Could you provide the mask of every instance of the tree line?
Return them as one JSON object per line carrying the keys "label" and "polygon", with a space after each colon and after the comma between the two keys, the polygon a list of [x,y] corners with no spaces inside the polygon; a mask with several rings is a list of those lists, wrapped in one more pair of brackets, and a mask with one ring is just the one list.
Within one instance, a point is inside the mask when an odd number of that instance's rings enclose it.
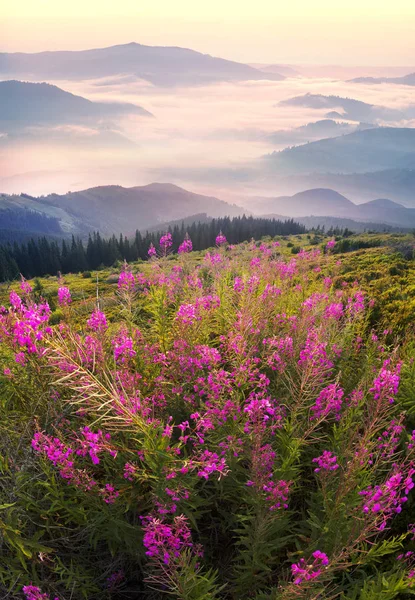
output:
{"label": "tree line", "polygon": [[[122,235],[103,238],[98,231],[90,234],[86,242],[74,236],[70,239],[59,240],[49,239],[45,236],[20,244],[16,242],[0,245],[0,281],[7,281],[15,279],[21,274],[26,278],[62,273],[81,272],[98,268],[102,266],[111,266],[119,260],[135,261],[139,259],[146,260],[150,243],[157,248],[160,237],[166,230],[142,233],[137,230],[133,239]],[[187,233],[191,238],[194,250],[203,250],[214,246],[217,233],[221,230],[231,245],[252,239],[258,240],[265,236],[301,234],[306,232],[306,228],[291,219],[283,221],[274,219],[249,217],[245,216],[232,218],[228,217],[213,219],[208,222],[195,222],[190,225],[181,224],[168,227],[167,231],[172,234],[173,243],[172,250],[176,251]]]}

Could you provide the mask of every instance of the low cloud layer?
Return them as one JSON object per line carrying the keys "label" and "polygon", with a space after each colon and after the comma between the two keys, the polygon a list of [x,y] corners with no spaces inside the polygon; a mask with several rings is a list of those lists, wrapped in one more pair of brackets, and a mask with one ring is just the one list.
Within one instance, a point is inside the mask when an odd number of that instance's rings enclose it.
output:
{"label": "low cloud layer", "polygon": [[[111,124],[74,129],[63,123],[27,130],[15,138],[0,126],[0,192],[24,192],[35,194],[66,191],[111,183],[126,185],[145,184],[156,180],[173,182],[196,191],[212,193],[234,199],[239,194],[262,193],[278,193],[275,184],[263,180],[260,157],[289,145],[312,141],[303,138],[303,131],[297,129],[325,118],[327,110],[320,108],[281,105],[281,101],[306,94],[336,95],[384,107],[396,115],[396,120],[383,120],[380,114],[377,125],[413,127],[415,117],[413,93],[409,86],[390,85],[374,86],[323,78],[289,78],[283,81],[255,81],[239,83],[224,83],[188,88],[160,89],[140,80],[119,77],[100,80],[51,82],[65,90],[96,102],[124,102],[144,107],[155,116],[147,119],[137,115],[121,115],[111,119]],[[338,133],[348,133],[357,124],[344,117]]]}

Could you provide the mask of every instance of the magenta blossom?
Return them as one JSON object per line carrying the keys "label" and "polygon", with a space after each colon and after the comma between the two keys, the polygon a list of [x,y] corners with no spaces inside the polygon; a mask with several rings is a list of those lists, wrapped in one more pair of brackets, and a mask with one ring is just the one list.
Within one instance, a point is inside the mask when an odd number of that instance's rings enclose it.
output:
{"label": "magenta blossom", "polygon": [[178,251],[179,254],[183,254],[191,252],[193,249],[192,241],[191,240],[187,233],[186,236],[181,245],[179,246]]}
{"label": "magenta blossom", "polygon": [[166,254],[173,244],[172,236],[171,233],[167,232],[167,233],[163,235],[160,239],[159,243],[162,250],[164,254]]}
{"label": "magenta blossom", "polygon": [[[39,587],[31,585],[28,585],[23,587],[23,592],[26,596],[26,600],[50,600],[50,596],[46,593],[42,593]],[[53,600],[59,600],[56,596]]]}
{"label": "magenta blossom", "polygon": [[215,242],[217,246],[222,246],[226,244],[227,242],[227,240],[224,234],[220,231],[217,237],[216,238]]}
{"label": "magenta blossom", "polygon": [[21,276],[21,279],[20,288],[23,293],[27,295],[31,293],[33,290],[32,286],[29,284],[23,276]]}
{"label": "magenta blossom", "polygon": [[97,308],[93,312],[90,318],[87,322],[88,327],[94,331],[100,332],[104,332],[108,327],[106,318],[104,313]]}
{"label": "magenta blossom", "polygon": [[68,306],[72,301],[72,299],[70,291],[68,287],[63,286],[58,288],[58,303],[62,306]]}
{"label": "magenta blossom", "polygon": [[328,555],[318,550],[311,554],[315,561],[307,563],[303,557],[298,563],[291,565],[291,568],[294,579],[294,585],[300,585],[304,581],[309,581],[315,579],[321,575],[323,568],[329,565]]}
{"label": "magenta blossom", "polygon": [[124,262],[123,269],[120,274],[118,281],[118,289],[126,291],[133,291],[135,286],[135,279],[134,275],[131,270],[131,269],[126,262]]}
{"label": "magenta blossom", "polygon": [[318,457],[313,459],[312,463],[317,463],[318,467],[314,469],[315,472],[319,472],[322,470],[328,471],[332,471],[336,470],[340,467],[337,463],[337,456],[333,455],[332,451],[324,451],[322,455]]}
{"label": "magenta blossom", "polygon": [[187,519],[184,515],[174,517],[172,524],[164,523],[160,519],[152,517],[146,517],[142,519],[144,531],[143,543],[146,549],[147,556],[166,565],[176,562],[182,553],[187,549],[192,549],[193,545]]}
{"label": "magenta blossom", "polygon": [[393,515],[402,511],[402,504],[406,503],[408,499],[407,496],[414,486],[413,477],[415,470],[411,468],[405,473],[396,467],[394,472],[390,478],[385,481],[383,485],[370,486],[364,490],[360,491],[359,495],[364,496],[363,511],[366,514],[376,514],[379,530],[383,530],[386,526],[388,521]]}
{"label": "magenta blossom", "polygon": [[157,254],[156,250],[153,244],[154,243],[151,243],[147,253],[150,258],[152,258],[156,256]]}

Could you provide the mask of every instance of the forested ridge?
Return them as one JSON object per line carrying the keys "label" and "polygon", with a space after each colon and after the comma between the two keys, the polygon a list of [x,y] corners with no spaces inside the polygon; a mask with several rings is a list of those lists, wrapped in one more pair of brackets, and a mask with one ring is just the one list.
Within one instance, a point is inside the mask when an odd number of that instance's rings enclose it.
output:
{"label": "forested ridge", "polygon": [[[104,238],[98,231],[90,234],[87,242],[74,236],[70,239],[59,240],[49,239],[45,236],[23,243],[3,244],[0,248],[0,282],[15,279],[20,273],[27,278],[49,274],[79,272],[104,266],[111,266],[117,260],[133,261],[146,259],[149,245],[156,245],[163,232],[157,231],[142,233],[137,230],[133,239],[123,235]],[[291,219],[284,221],[274,219],[243,217],[213,219],[209,222],[196,222],[192,224],[170,226],[168,230],[172,235],[173,244],[172,249],[177,250],[186,232],[191,236],[194,250],[204,250],[214,245],[218,229],[222,230],[229,242],[235,244],[252,239],[259,239],[264,236],[299,234],[306,232],[306,228]]]}

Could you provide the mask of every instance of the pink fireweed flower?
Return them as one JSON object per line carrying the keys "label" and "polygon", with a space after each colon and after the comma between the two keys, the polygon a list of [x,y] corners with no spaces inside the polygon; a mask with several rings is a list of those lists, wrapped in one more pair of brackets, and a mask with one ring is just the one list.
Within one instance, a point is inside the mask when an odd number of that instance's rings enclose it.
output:
{"label": "pink fireweed flower", "polygon": [[[80,452],[76,452],[71,448],[64,445],[59,438],[53,438],[42,433],[35,433],[32,442],[32,447],[34,451],[41,454],[51,461],[53,465],[59,468],[59,473],[62,478],[84,492],[88,492],[93,490],[101,496],[106,503],[113,503],[119,494],[112,485],[107,484],[101,489],[98,488],[98,484],[88,473],[85,469],[79,469],[75,467],[73,459]],[[89,439],[83,449],[81,448],[81,453],[84,457],[90,447],[91,452],[91,457],[94,463],[100,462],[96,458],[97,446],[96,441],[94,441],[94,433],[91,438],[87,433]],[[76,447],[77,441],[74,442]],[[89,432],[88,428],[84,428]]]}
{"label": "pink fireweed flower", "polygon": [[402,505],[407,501],[407,497],[410,491],[414,486],[413,477],[415,469],[409,468],[406,473],[396,466],[393,475],[385,481],[383,485],[370,486],[364,490],[360,491],[359,495],[363,496],[364,500],[362,509],[365,514],[369,514],[376,515],[377,526],[379,530],[383,530],[386,526],[388,521],[393,515],[402,511]]}
{"label": "pink fireweed flower", "polygon": [[120,363],[126,363],[131,358],[136,357],[136,352],[133,347],[133,339],[128,335],[127,330],[123,329],[110,341],[113,347],[114,355],[115,362]]}
{"label": "pink fireweed flower", "polygon": [[284,409],[278,404],[278,402],[270,397],[263,397],[261,393],[256,393],[252,392],[248,397],[246,406],[244,408],[244,412],[248,415],[249,419],[246,423],[244,429],[245,433],[250,433],[252,430],[258,434],[260,430],[264,431],[267,426],[273,434],[277,429],[282,427],[284,413]]}
{"label": "pink fireweed flower", "polygon": [[331,319],[340,320],[342,317],[344,312],[342,303],[332,303],[325,307],[324,316],[327,319]]}
{"label": "pink fireweed flower", "polygon": [[152,242],[150,245],[147,253],[150,258],[152,258],[156,256],[157,254],[156,249],[153,244]]}
{"label": "pink fireweed flower", "polygon": [[313,420],[318,420],[326,416],[333,415],[336,420],[340,420],[340,414],[342,406],[344,391],[336,384],[331,384],[323,389],[320,393],[311,409],[312,414],[310,418]]}
{"label": "pink fireweed flower", "polygon": [[9,296],[10,302],[11,305],[14,310],[20,310],[22,307],[22,301],[20,297],[15,291],[11,291]]}
{"label": "pink fireweed flower", "polygon": [[355,317],[361,313],[363,313],[365,309],[365,298],[363,292],[358,290],[353,293],[353,296],[348,299],[347,304],[347,311],[351,318]]}
{"label": "pink fireweed flower", "polygon": [[217,246],[222,246],[226,244],[227,244],[227,240],[224,234],[220,231],[216,238],[215,242]]}
{"label": "pink fireweed flower", "polygon": [[187,233],[186,236],[182,243],[180,245],[178,249],[178,254],[183,254],[191,252],[193,249],[192,241],[191,240]]}
{"label": "pink fireweed flower", "polygon": [[126,463],[124,466],[124,472],[123,477],[129,481],[133,481],[137,471],[137,467],[131,463]]}
{"label": "pink fireweed flower", "polygon": [[[28,585],[23,587],[23,592],[26,596],[26,600],[50,600],[50,596],[46,593],[42,593],[39,587],[31,585]],[[59,600],[56,596],[53,600]]]}
{"label": "pink fireweed flower", "polygon": [[369,389],[373,395],[375,400],[379,400],[383,399],[387,400],[390,404],[394,403],[395,398],[398,392],[400,380],[401,363],[399,363],[392,369],[388,368],[390,364],[390,360],[386,360],[383,364],[382,368],[378,375],[373,382],[373,387]]}
{"label": "pink fireweed flower", "polygon": [[405,428],[402,424],[404,416],[402,414],[399,420],[400,421],[392,420],[390,424],[382,434],[378,438],[378,443],[377,447],[381,452],[381,456],[385,458],[393,456],[395,454],[400,443],[400,437]]}
{"label": "pink fireweed flower", "polygon": [[269,510],[274,511],[288,508],[288,501],[290,489],[292,485],[293,481],[274,480],[274,466],[276,455],[269,443],[253,451],[251,459],[251,464],[252,479],[247,481],[246,485],[252,488],[263,497],[269,505]]}
{"label": "pink fireweed flower", "polygon": [[407,448],[410,450],[414,448],[415,448],[415,430],[413,430],[411,434],[411,436],[409,441],[407,444]]}
{"label": "pink fireweed flower", "polygon": [[135,285],[135,277],[127,263],[125,262],[123,266],[123,270],[121,272],[119,276],[118,283],[118,289],[126,291],[134,291]]}
{"label": "pink fireweed flower", "polygon": [[263,292],[262,291],[261,297],[265,299],[266,298],[270,297],[275,298],[281,295],[282,294],[282,290],[276,286],[270,284],[266,284],[266,285]]}
{"label": "pink fireweed flower", "polygon": [[323,571],[323,567],[327,567],[329,563],[328,555],[318,550],[311,554],[315,561],[307,563],[305,559],[301,559],[298,563],[291,565],[292,574],[294,578],[293,584],[300,585],[304,581],[309,581],[315,579],[320,576]]}
{"label": "pink fireweed flower", "polygon": [[23,353],[25,352],[19,352],[15,354],[15,361],[17,364],[24,365],[26,364],[26,355]]}
{"label": "pink fireweed flower", "polygon": [[63,286],[58,288],[58,302],[60,306],[68,306],[72,301],[72,299],[70,291],[68,287]]}
{"label": "pink fireweed flower", "polygon": [[26,280],[22,275],[21,278],[20,288],[23,294],[28,295],[33,291],[33,288],[32,287]]}
{"label": "pink fireweed flower", "polygon": [[244,285],[243,279],[240,277],[235,277],[233,287],[234,291],[239,292],[237,293],[243,292],[245,286]]}
{"label": "pink fireweed flower", "polygon": [[261,265],[261,259],[258,257],[254,257],[250,262],[250,266],[253,268],[258,267]]}
{"label": "pink fireweed flower", "polygon": [[301,366],[310,368],[313,375],[320,375],[323,376],[328,374],[333,369],[334,365],[328,355],[327,349],[328,345],[327,342],[323,341],[319,338],[319,331],[312,329],[308,335],[304,346],[301,348],[298,363]]}
{"label": "pink fireweed flower", "polygon": [[269,511],[274,511],[280,509],[287,509],[290,489],[292,482],[288,482],[284,480],[280,480],[276,481],[272,481],[263,485],[263,490],[266,494],[266,501],[270,503]]}
{"label": "pink fireweed flower", "polygon": [[87,323],[90,329],[97,332],[104,332],[108,327],[106,318],[104,313],[97,308],[93,312]]}
{"label": "pink fireweed flower", "polygon": [[205,450],[200,456],[197,460],[199,471],[198,469],[197,476],[207,480],[212,473],[218,473],[218,479],[221,479],[222,476],[226,476],[229,470],[226,464],[225,458],[221,458],[215,453]]}
{"label": "pink fireweed flower", "polygon": [[202,319],[203,312],[212,310],[220,306],[220,300],[218,296],[207,295],[197,298],[193,304],[182,304],[179,308],[176,315],[176,321],[180,322],[183,324],[192,324]]}
{"label": "pink fireweed flower", "polygon": [[143,543],[146,550],[146,555],[152,559],[165,565],[170,565],[176,563],[182,552],[188,549],[194,549],[187,518],[183,515],[174,517],[172,525],[165,523],[158,518],[152,517],[146,517],[142,518],[144,532]]}
{"label": "pink fireweed flower", "polygon": [[100,461],[98,454],[107,450],[113,455],[112,451],[108,447],[108,443],[111,437],[109,433],[104,435],[100,429],[95,433],[91,431],[89,427],[85,426],[81,431],[81,437],[77,440],[79,447],[76,451],[77,456],[84,456],[89,455],[93,464],[97,465]]}
{"label": "pink fireweed flower", "polygon": [[224,262],[223,259],[222,255],[220,253],[216,253],[212,254],[208,251],[205,255],[204,260],[212,265],[215,265],[220,264]]}
{"label": "pink fireweed flower", "polygon": [[312,463],[317,463],[318,467],[314,469],[315,472],[319,472],[322,470],[328,471],[332,471],[336,470],[340,467],[337,462],[337,456],[333,455],[332,451],[324,451],[322,455],[318,457],[313,459]]}
{"label": "pink fireweed flower", "polygon": [[327,294],[318,293],[314,293],[302,303],[302,307],[303,305],[307,310],[311,310],[318,306],[327,300],[328,298]]}
{"label": "pink fireweed flower", "polygon": [[166,254],[168,250],[172,247],[173,243],[172,237],[171,233],[168,232],[162,236],[159,241],[159,244],[164,254]]}
{"label": "pink fireweed flower", "polygon": [[192,324],[201,319],[199,312],[197,309],[196,305],[192,304],[184,304],[179,307],[176,316],[176,320],[184,324]]}
{"label": "pink fireweed flower", "polygon": [[119,496],[119,492],[115,490],[114,486],[110,484],[106,484],[103,489],[99,490],[99,494],[102,498],[106,504],[113,504],[115,501]]}
{"label": "pink fireweed flower", "polygon": [[330,250],[334,248],[336,244],[336,240],[334,239],[332,239],[327,242],[326,247],[327,250]]}

